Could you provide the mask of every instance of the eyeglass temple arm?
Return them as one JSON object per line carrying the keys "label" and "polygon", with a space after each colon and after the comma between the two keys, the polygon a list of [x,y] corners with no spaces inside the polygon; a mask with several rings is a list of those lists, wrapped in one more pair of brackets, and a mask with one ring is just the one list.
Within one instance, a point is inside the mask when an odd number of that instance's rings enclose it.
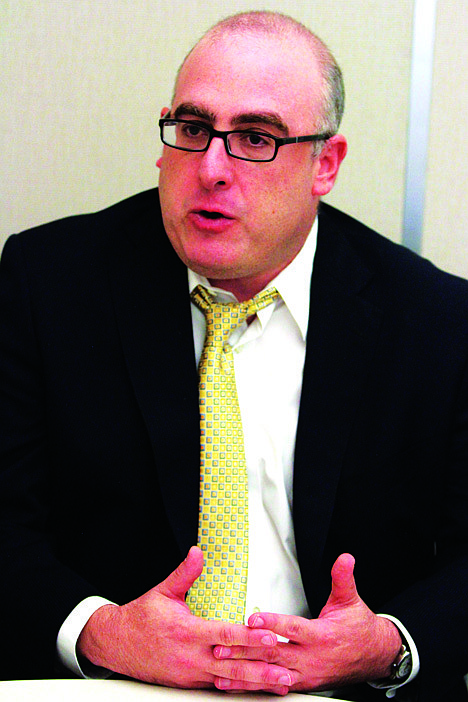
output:
{"label": "eyeglass temple arm", "polygon": [[332,132],[323,133],[315,135],[305,136],[291,137],[283,138],[279,140],[281,144],[286,144],[299,143],[311,141],[325,141],[329,139],[333,136]]}

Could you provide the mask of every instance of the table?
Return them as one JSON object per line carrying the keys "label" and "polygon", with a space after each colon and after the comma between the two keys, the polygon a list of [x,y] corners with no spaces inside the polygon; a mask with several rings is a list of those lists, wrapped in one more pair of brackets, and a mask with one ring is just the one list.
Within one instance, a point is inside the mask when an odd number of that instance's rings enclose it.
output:
{"label": "table", "polygon": [[[260,693],[245,693],[232,696],[222,692],[211,690],[182,690],[151,685],[135,681],[111,680],[29,680],[0,682],[0,702],[127,702],[227,702],[231,700],[235,702],[278,702],[281,698],[275,695]],[[327,698],[320,696],[289,693],[286,702],[324,702]]]}

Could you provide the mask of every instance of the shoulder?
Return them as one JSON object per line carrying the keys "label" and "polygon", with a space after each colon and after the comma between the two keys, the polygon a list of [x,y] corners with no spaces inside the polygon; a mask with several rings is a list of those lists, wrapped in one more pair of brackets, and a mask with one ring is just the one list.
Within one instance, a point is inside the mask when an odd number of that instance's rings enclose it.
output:
{"label": "shoulder", "polygon": [[428,260],[401,245],[391,241],[355,219],[331,206],[321,203],[319,214],[319,245],[325,253],[324,257],[331,270],[340,248],[347,247],[366,269],[369,273],[367,287],[361,294],[375,300],[381,307],[391,309],[397,314],[404,313],[408,319],[427,318],[438,319],[441,324],[468,326],[468,281],[438,268]]}
{"label": "shoulder", "polygon": [[131,231],[137,231],[137,225],[150,221],[154,224],[160,219],[159,197],[157,189],[153,189],[134,195],[97,212],[74,215],[36,226],[9,238],[29,247],[41,247],[47,244],[63,245],[70,247],[96,243],[120,232],[124,232],[131,235]]}
{"label": "shoulder", "polygon": [[163,228],[160,210],[158,190],[156,188],[132,196],[97,212],[74,215],[40,225],[9,237],[4,248],[2,259],[8,259],[18,257],[31,269],[46,269],[92,265],[106,259],[118,250],[131,250],[147,240],[153,241],[166,239],[161,236],[157,237],[156,233]]}
{"label": "shoulder", "polygon": [[433,263],[405,247],[386,238],[352,217],[325,203],[321,203],[319,214],[319,231],[324,239],[328,239],[328,247],[339,246],[339,240],[345,240],[347,244],[366,266],[371,271],[374,285],[382,287],[390,297],[411,300],[415,303],[420,300],[430,301],[434,304],[458,300],[460,304],[468,309],[468,281],[462,278],[439,269]]}

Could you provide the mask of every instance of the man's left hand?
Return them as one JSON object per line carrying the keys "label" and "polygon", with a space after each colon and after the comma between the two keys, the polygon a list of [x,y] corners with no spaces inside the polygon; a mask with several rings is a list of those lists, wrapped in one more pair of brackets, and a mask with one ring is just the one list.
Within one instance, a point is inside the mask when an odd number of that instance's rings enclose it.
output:
{"label": "man's left hand", "polygon": [[[301,617],[268,613],[252,614],[248,621],[249,627],[267,629],[288,639],[288,643],[279,643],[273,648],[256,648],[216,646],[213,651],[216,658],[231,658],[266,661],[290,669],[293,681],[290,691],[334,690],[345,685],[384,678],[390,675],[392,663],[395,659],[401,646],[401,637],[395,625],[390,621],[373,613],[358,595],[354,578],[354,558],[348,554],[342,554],[332,567],[332,590],[327,602],[317,619],[309,620]],[[218,687],[229,690],[231,683],[227,680],[219,681]]]}

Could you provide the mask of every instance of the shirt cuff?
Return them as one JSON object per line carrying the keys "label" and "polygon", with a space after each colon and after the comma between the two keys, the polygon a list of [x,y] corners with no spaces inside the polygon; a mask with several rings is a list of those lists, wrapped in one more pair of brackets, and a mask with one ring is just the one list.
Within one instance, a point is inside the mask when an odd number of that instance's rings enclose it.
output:
{"label": "shirt cuff", "polygon": [[396,695],[396,690],[412,681],[418,673],[420,668],[419,656],[415,643],[407,630],[400,621],[391,615],[381,614],[376,615],[388,619],[396,626],[403,638],[411,655],[412,667],[410,674],[403,682],[395,683],[390,683],[387,688],[386,685],[369,683],[372,687],[385,690],[387,698],[392,698]]}
{"label": "shirt cuff", "polygon": [[97,596],[93,596],[87,598],[78,604],[72,611],[63,623],[59,631],[56,642],[56,647],[59,660],[66,668],[73,672],[79,677],[87,679],[104,679],[109,677],[114,673],[106,669],[95,666],[87,661],[83,661],[79,662],[76,649],[77,642],[82,630],[89,619],[100,607],[110,604],[117,606],[112,602],[104,598]]}

